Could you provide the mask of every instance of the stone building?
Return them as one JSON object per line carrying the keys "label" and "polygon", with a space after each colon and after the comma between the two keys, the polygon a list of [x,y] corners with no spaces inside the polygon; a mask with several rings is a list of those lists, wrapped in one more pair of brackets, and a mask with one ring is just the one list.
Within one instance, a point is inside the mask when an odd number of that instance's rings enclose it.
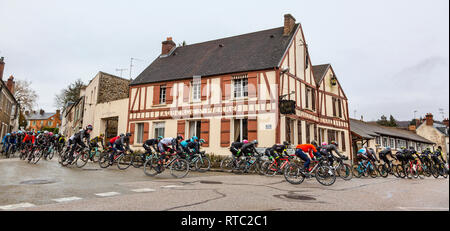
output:
{"label": "stone building", "polygon": [[90,124],[95,128],[90,136],[94,137],[104,133],[107,139],[126,132],[127,112],[130,80],[124,79],[120,77],[103,72],[98,72],[98,74],[90,81],[85,90],[83,95],[84,99],[83,128]]}
{"label": "stone building", "polygon": [[80,93],[81,97],[75,102],[70,104],[65,108],[62,121],[64,122],[63,125],[64,126],[62,129],[63,133],[60,133],[67,137],[70,137],[81,129],[82,129],[83,124],[84,102],[84,98],[83,93],[84,95],[85,88],[81,88]]}
{"label": "stone building", "polygon": [[302,28],[292,15],[288,14],[284,16],[284,26],[267,30],[178,47],[170,37],[162,43],[162,53],[130,85],[130,92],[127,130],[133,134],[131,141],[137,147],[148,138],[160,136],[174,137],[179,134],[189,137],[195,135],[205,140],[205,151],[216,154],[229,154],[228,148],[232,142],[245,140],[259,140],[258,147],[269,147],[276,143],[287,141],[293,144],[308,143],[313,140],[338,141],[340,150],[348,156],[351,152],[351,141],[349,124],[348,101],[333,69],[329,64],[313,66]]}
{"label": "stone building", "polygon": [[424,120],[417,128],[416,131],[417,134],[422,136],[432,141],[436,144],[434,148],[441,146],[444,154],[448,155],[449,151],[449,118],[445,119],[441,122],[433,120],[433,116],[431,113],[427,113]]}
{"label": "stone building", "polygon": [[15,84],[13,75],[9,77],[6,83],[4,82],[3,77],[4,70],[5,66],[4,57],[1,57],[0,60],[0,116],[0,136],[3,137],[7,133],[9,133],[13,131],[18,130],[19,110],[18,102],[16,100],[14,96],[14,86]]}

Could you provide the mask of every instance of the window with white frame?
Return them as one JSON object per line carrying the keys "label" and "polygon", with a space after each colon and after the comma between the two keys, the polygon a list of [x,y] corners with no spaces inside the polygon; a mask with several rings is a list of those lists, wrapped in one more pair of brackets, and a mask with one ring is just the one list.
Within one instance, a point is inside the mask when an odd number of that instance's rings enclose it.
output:
{"label": "window with white frame", "polygon": [[238,142],[242,142],[244,140],[248,139],[248,120],[246,119],[235,119],[234,122],[234,141]]}
{"label": "window with white frame", "polygon": [[201,121],[189,121],[189,137],[191,137],[195,136],[200,137],[201,129]]}
{"label": "window with white frame", "polygon": [[247,97],[248,95],[248,79],[246,78],[242,78],[238,79],[234,79],[233,81],[234,89],[234,98],[240,98]]}
{"label": "window with white frame", "polygon": [[192,81],[191,83],[192,87],[191,90],[192,88],[191,94],[192,100],[193,102],[198,101],[202,100],[201,99],[201,82],[199,81]]}
{"label": "window with white frame", "polygon": [[166,102],[166,87],[167,86],[163,85],[161,86],[160,87],[160,102],[158,103],[162,104],[165,104]]}
{"label": "window with white frame", "polygon": [[310,87],[306,87],[305,98],[306,105],[305,105],[307,110],[308,109],[315,111],[315,103],[316,105],[315,99],[316,97],[314,89]]}
{"label": "window with white frame", "polygon": [[376,145],[381,145],[381,139],[378,135],[376,138]]}
{"label": "window with white frame", "polygon": [[137,123],[136,126],[137,124],[136,143],[141,144],[143,143],[144,127],[144,123]]}
{"label": "window with white frame", "polygon": [[388,138],[384,137],[382,139],[383,141],[382,146],[385,147],[389,146],[388,143]]}
{"label": "window with white frame", "polygon": [[164,137],[165,135],[165,122],[154,122],[153,124],[154,136],[155,138],[160,136]]}
{"label": "window with white frame", "polygon": [[394,138],[390,138],[390,147],[392,148],[396,148],[395,138],[394,140]]}

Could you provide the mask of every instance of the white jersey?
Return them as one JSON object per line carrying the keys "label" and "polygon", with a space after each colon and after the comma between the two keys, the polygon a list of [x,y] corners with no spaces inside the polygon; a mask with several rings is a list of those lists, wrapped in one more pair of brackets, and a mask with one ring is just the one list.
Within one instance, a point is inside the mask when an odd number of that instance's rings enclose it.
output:
{"label": "white jersey", "polygon": [[167,146],[172,144],[172,143],[174,139],[175,138],[164,138],[159,142],[162,144]]}

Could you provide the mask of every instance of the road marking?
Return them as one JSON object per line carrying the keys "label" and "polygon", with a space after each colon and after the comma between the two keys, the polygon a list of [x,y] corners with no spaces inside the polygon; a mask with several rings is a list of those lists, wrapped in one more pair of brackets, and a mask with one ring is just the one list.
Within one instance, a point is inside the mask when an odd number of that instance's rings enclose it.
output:
{"label": "road marking", "polygon": [[36,205],[29,203],[19,203],[21,204],[17,204],[2,206],[0,206],[0,209],[5,210],[9,210],[21,208],[33,207]]}
{"label": "road marking", "polygon": [[121,194],[117,192],[107,192],[105,193],[101,193],[95,194],[95,195],[103,197],[106,197],[113,196]]}
{"label": "road marking", "polygon": [[83,198],[75,197],[68,197],[64,198],[52,199],[54,201],[58,202],[58,203],[71,201],[76,200],[80,200]]}
{"label": "road marking", "polygon": [[417,210],[449,210],[449,208],[435,207],[397,207],[400,209],[408,211]]}
{"label": "road marking", "polygon": [[147,188],[143,188],[139,189],[134,189],[130,191],[141,193],[144,192],[152,192],[156,191],[155,189]]}
{"label": "road marking", "polygon": [[168,185],[166,186],[161,186],[161,188],[173,188],[182,187],[184,186],[174,185]]}

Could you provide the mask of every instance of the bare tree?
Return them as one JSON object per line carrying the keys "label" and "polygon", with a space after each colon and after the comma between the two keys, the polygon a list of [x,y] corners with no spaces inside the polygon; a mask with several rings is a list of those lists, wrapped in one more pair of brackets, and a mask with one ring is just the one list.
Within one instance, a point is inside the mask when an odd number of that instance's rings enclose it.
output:
{"label": "bare tree", "polygon": [[30,87],[31,85],[31,81],[19,80],[15,83],[14,91],[15,89],[14,96],[16,99],[20,106],[20,110],[23,111],[32,111],[32,110],[35,105],[38,98],[38,96],[34,90]]}
{"label": "bare tree", "polygon": [[80,91],[82,87],[85,87],[85,85],[81,79],[77,79],[76,81],[72,83],[66,88],[62,90],[61,90],[60,94],[56,94],[54,99],[55,101],[55,106],[60,109],[64,109],[68,102],[74,102],[78,100],[80,96]]}

